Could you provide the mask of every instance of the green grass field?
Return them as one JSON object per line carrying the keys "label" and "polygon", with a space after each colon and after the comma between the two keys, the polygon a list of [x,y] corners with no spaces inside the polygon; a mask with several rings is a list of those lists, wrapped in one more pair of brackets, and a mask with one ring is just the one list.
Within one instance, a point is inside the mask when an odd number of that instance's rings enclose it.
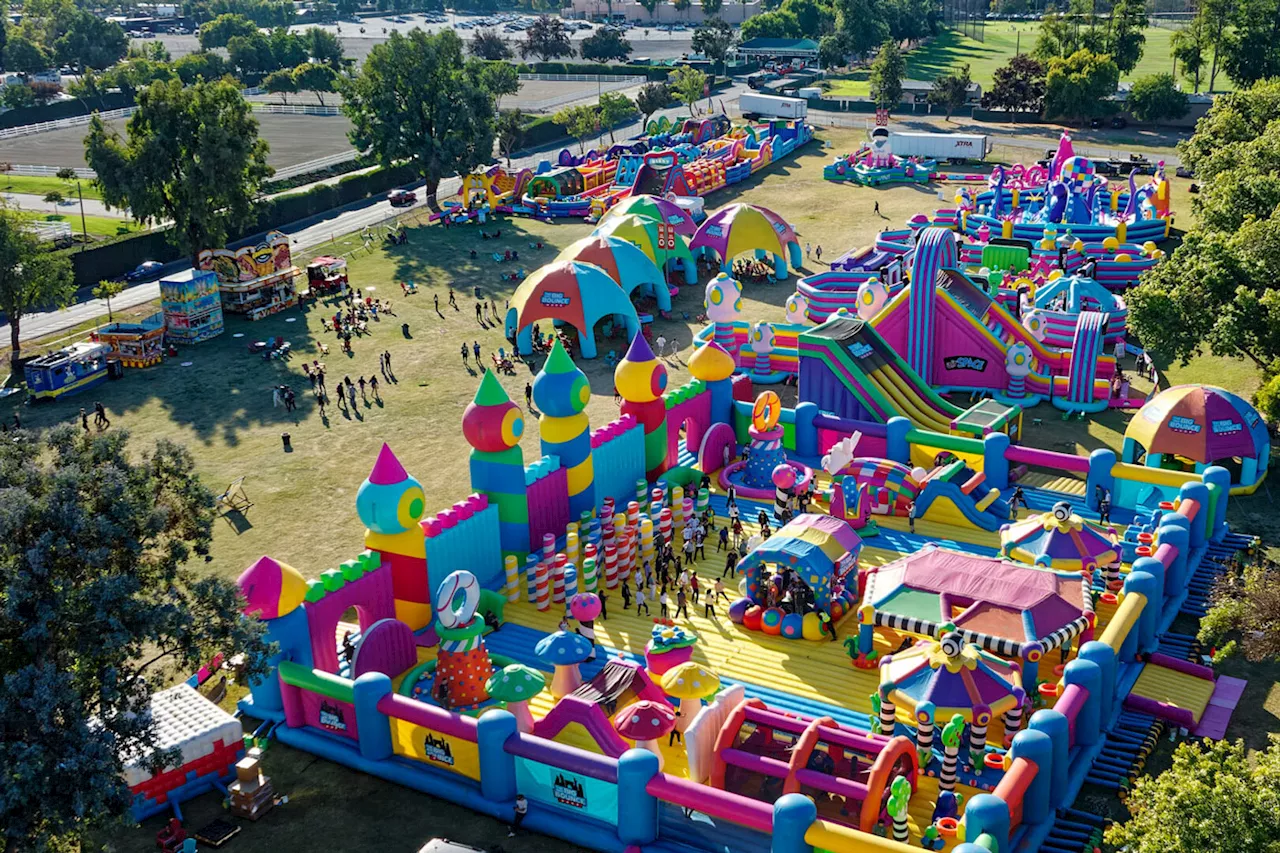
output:
{"label": "green grass field", "polygon": [[[9,192],[43,196],[51,192],[58,192],[68,198],[76,198],[77,194],[75,183],[69,183],[55,177],[41,177],[6,174],[0,174],[0,187],[5,192]],[[80,191],[85,199],[101,199],[100,190],[89,180],[80,180]]]}
{"label": "green grass field", "polygon": [[[1038,35],[1038,22],[990,22],[985,25],[985,40],[980,42],[963,35],[955,30],[945,30],[926,44],[907,54],[907,79],[931,81],[940,75],[968,63],[972,80],[985,88],[990,88],[994,72],[1018,52],[1030,52]],[[1152,27],[1145,30],[1146,42],[1142,58],[1135,70],[1121,79],[1129,80],[1155,73],[1172,71],[1170,48],[1172,30]],[[863,69],[831,79],[830,95],[866,96],[870,94],[869,71]],[[1219,73],[1219,88],[1223,88],[1225,78]]]}
{"label": "green grass field", "polygon": [[[80,408],[102,400],[116,429],[129,429],[139,450],[162,436],[190,446],[202,480],[216,495],[240,475],[254,504],[244,517],[217,521],[211,560],[201,569],[231,579],[263,553],[285,560],[310,578],[361,551],[363,531],[354,511],[354,497],[383,440],[391,444],[408,471],[422,482],[432,510],[444,508],[468,493],[468,452],[459,423],[480,379],[474,365],[463,366],[458,348],[479,340],[487,366],[490,353],[507,344],[500,330],[475,320],[473,287],[503,306],[514,286],[499,279],[516,265],[492,262],[493,250],[516,249],[527,271],[551,260],[561,248],[591,231],[583,221],[496,220],[485,230],[502,229],[500,241],[482,241],[477,228],[410,227],[408,245],[365,251],[354,237],[317,247],[312,254],[345,254],[353,286],[393,302],[396,315],[373,324],[371,336],[353,341],[354,355],[344,355],[323,322],[335,309],[322,303],[251,324],[230,316],[223,336],[180,352],[180,356],[65,400],[28,406],[10,397],[0,404],[0,420],[10,421],[15,409],[32,428],[77,421]],[[257,824],[245,824],[238,846],[284,853],[313,853],[320,838],[326,849],[361,853],[413,849],[437,833],[484,847],[500,842],[509,851],[570,850],[569,846],[532,835],[509,841],[501,823],[275,744],[268,751],[265,770],[291,801]],[[766,204],[793,224],[805,246],[822,247],[825,258],[871,242],[879,231],[936,206],[935,190],[922,186],[877,190],[827,182],[820,176],[833,151],[851,150],[863,136],[860,130],[823,132],[831,149],[815,144],[737,187],[707,199],[709,208],[740,200]],[[1063,422],[1056,410],[1043,406],[1032,412],[1044,420],[1027,438],[1037,446],[1084,451],[1104,445],[1119,448],[1128,415],[1112,411],[1092,420]],[[383,381],[379,399],[359,402],[352,413],[331,405],[323,417],[309,393],[300,362],[325,361],[330,390],[344,377],[373,376],[380,352],[391,352],[394,381]],[[667,360],[671,389],[690,380],[686,365],[704,290],[699,286],[681,287],[672,321],[659,321],[654,331],[680,343],[681,353]],[[1203,358],[1169,373],[1169,381],[1210,380],[1247,393],[1256,387],[1257,375],[1238,364]],[[785,283],[746,286],[744,316],[751,320],[778,320],[795,278]],[[1264,677],[1254,688],[1244,734],[1280,730],[1280,695]],[[601,360],[581,363],[595,393],[586,411],[595,426],[616,417],[611,372]],[[1233,524],[1260,533],[1275,509],[1268,492],[1233,502]],[[293,359],[265,361],[247,350],[249,342],[279,335],[293,343]],[[149,848],[160,819],[112,835],[114,850]],[[514,401],[523,402],[523,388],[541,366],[535,361],[500,379]],[[215,797],[203,797],[184,808],[193,827],[223,815]],[[272,388],[284,382],[299,391],[299,409],[291,414],[272,406]],[[527,462],[539,457],[538,430],[530,423],[521,443]],[[420,293],[403,297],[401,281],[414,281]],[[623,349],[620,341],[601,341],[600,352]],[[456,291],[460,311],[448,307],[448,287]],[[290,432],[292,451],[282,448],[282,432]],[[294,259],[302,267],[311,255]]]}
{"label": "green grass field", "polygon": [[33,221],[50,222],[66,222],[75,234],[80,234],[83,226],[90,237],[114,237],[121,234],[133,233],[144,227],[133,220],[91,215],[87,215],[82,219],[78,212],[72,212],[72,207],[62,208],[65,212],[56,213],[31,210],[15,211],[20,218]]}

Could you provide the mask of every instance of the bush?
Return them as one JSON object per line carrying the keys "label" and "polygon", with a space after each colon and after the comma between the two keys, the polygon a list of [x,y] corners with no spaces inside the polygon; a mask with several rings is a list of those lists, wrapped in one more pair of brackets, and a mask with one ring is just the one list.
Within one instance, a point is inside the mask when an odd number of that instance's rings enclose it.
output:
{"label": "bush", "polygon": [[1187,95],[1180,91],[1172,75],[1168,73],[1159,73],[1140,78],[1134,82],[1126,102],[1129,112],[1141,122],[1154,122],[1182,118],[1189,110]]}

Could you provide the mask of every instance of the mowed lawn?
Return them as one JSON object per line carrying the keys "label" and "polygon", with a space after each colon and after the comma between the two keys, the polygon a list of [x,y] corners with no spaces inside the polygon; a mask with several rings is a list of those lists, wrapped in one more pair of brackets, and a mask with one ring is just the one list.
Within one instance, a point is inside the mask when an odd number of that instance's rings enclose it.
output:
{"label": "mowed lawn", "polygon": [[[1039,22],[987,22],[984,40],[980,42],[951,29],[945,30],[925,44],[907,54],[907,79],[929,81],[967,63],[970,67],[971,79],[985,88],[990,88],[994,72],[1019,52],[1029,53],[1035,45],[1039,30]],[[1132,80],[1154,73],[1171,73],[1173,69],[1170,42],[1174,30],[1150,27],[1144,31],[1146,39],[1143,55],[1137,67],[1121,80]],[[869,70],[861,69],[831,80],[830,95],[866,96],[870,95]],[[1230,81],[1220,72],[1218,76],[1218,90],[1230,89]],[[1203,86],[1207,87],[1207,66]]]}
{"label": "mowed lawn", "polygon": [[[483,241],[478,227],[412,226],[406,246],[365,250],[353,236],[294,260],[300,268],[314,254],[345,254],[353,281],[368,296],[391,299],[396,316],[382,319],[347,357],[323,326],[334,307],[321,303],[251,324],[229,316],[225,335],[188,349],[156,368],[136,371],[75,398],[29,406],[0,402],[0,419],[8,422],[16,409],[28,427],[78,421],[80,407],[104,401],[115,429],[130,429],[139,453],[161,436],[189,446],[201,479],[216,493],[240,475],[253,505],[244,518],[217,521],[211,560],[199,569],[232,579],[259,555],[271,554],[312,577],[361,551],[363,528],[354,511],[355,495],[383,441],[390,443],[410,473],[422,481],[432,511],[445,508],[469,493],[468,452],[459,424],[481,378],[473,363],[464,366],[458,350],[478,340],[485,361],[504,341],[500,328],[475,321],[473,287],[503,308],[515,285],[499,277],[518,267],[531,271],[592,228],[584,222],[498,219],[484,227],[502,237]],[[246,824],[238,844],[285,853],[311,853],[321,838],[328,849],[366,853],[413,850],[436,833],[484,847],[497,843],[512,851],[570,850],[569,846],[532,835],[509,841],[501,823],[273,743],[264,769],[291,801],[257,824]],[[939,206],[935,189],[915,187],[875,190],[823,181],[821,175],[833,152],[853,150],[862,136],[861,131],[823,131],[820,141],[732,190],[708,198],[708,208],[742,200],[769,206],[795,226],[803,243],[827,257],[870,243],[883,228],[897,227],[912,214]],[[1084,451],[1103,445],[1119,447],[1128,415],[1111,411],[1095,419],[1063,421],[1056,409],[1040,406],[1043,426],[1028,435],[1036,446]],[[330,390],[343,378],[377,375],[379,352],[391,352],[394,380],[381,380],[380,400],[359,401],[354,413],[333,406],[321,417],[301,368],[301,361],[324,360]],[[702,283],[680,289],[672,321],[660,321],[654,331],[680,343],[680,355],[666,360],[672,389],[690,380],[686,365],[702,302]],[[1217,381],[1248,394],[1257,384],[1255,373],[1208,358],[1172,372],[1178,381]],[[745,286],[745,319],[782,320],[782,304],[794,288],[794,277],[784,283]],[[596,427],[617,416],[611,372],[601,360],[580,363],[595,393],[587,411]],[[1275,512],[1268,493],[1234,502],[1233,524],[1246,531]],[[293,359],[267,361],[247,351],[249,342],[279,335],[292,343]],[[111,835],[114,849],[148,848],[161,819]],[[184,807],[193,828],[223,815],[216,797],[206,796]],[[537,360],[500,379],[514,401],[523,406],[523,389],[540,367]],[[292,414],[272,405],[272,388],[282,383],[298,390],[299,409]],[[1263,694],[1258,700],[1257,729],[1264,732],[1280,708],[1280,696]],[[522,448],[528,462],[540,455],[535,414],[527,412]],[[495,263],[490,254],[508,249],[520,252],[520,263]],[[400,281],[418,285],[418,295],[402,296]],[[448,287],[454,287],[459,309],[448,306]],[[602,354],[623,344],[601,340]],[[288,432],[292,449],[285,451],[281,434]]]}

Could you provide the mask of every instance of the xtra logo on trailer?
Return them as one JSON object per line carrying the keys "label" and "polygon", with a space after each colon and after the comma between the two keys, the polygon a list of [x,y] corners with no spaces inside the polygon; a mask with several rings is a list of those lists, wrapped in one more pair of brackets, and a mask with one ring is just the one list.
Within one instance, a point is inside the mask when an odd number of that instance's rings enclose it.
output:
{"label": "xtra logo on trailer", "polygon": [[550,291],[545,291],[540,298],[540,302],[543,306],[552,307],[568,307],[571,303],[571,299],[562,292]]}
{"label": "xtra logo on trailer", "polygon": [[1192,434],[1198,434],[1201,430],[1201,425],[1191,418],[1183,416],[1175,416],[1170,418],[1169,423],[1169,428],[1176,432]]}
{"label": "xtra logo on trailer", "polygon": [[559,803],[583,810],[587,809],[588,803],[582,782],[572,776],[561,773],[556,776],[553,783],[552,794]]}
{"label": "xtra logo on trailer", "polygon": [[983,358],[974,356],[956,356],[944,358],[944,363],[945,369],[949,371],[958,370],[970,370],[978,372],[984,372],[987,365],[987,360]]}
{"label": "xtra logo on trailer", "polygon": [[972,140],[953,140],[952,143],[954,147],[959,148],[963,147],[966,148],[972,148],[974,144]]}

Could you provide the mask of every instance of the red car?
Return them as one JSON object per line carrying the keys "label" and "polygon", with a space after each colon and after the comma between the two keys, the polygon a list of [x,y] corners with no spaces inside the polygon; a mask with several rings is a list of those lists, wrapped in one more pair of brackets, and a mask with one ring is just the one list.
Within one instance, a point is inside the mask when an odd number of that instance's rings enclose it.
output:
{"label": "red car", "polygon": [[392,206],[406,206],[414,204],[417,199],[415,192],[404,190],[395,190],[387,197]]}

